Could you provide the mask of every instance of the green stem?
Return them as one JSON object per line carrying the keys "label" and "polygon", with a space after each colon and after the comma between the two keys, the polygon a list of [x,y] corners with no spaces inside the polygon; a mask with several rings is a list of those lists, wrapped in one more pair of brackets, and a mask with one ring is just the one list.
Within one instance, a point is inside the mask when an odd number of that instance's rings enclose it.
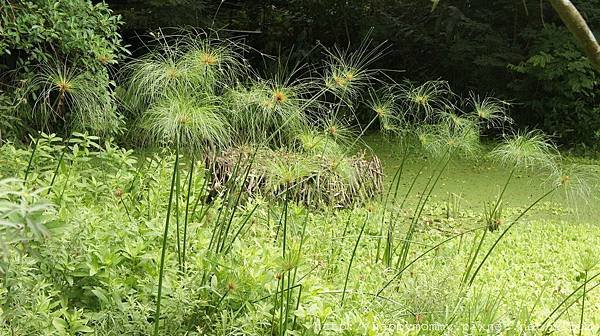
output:
{"label": "green stem", "polygon": [[47,194],[49,195],[49,194],[53,187],[56,179],[58,175],[59,170],[64,158],[67,148],[68,150],[68,146],[70,139],[70,137],[64,140],[64,144],[65,148],[62,149],[61,154],[60,156],[52,177]]}
{"label": "green stem", "polygon": [[233,245],[237,238],[245,227],[246,225],[252,217],[252,216],[259,205],[257,204],[256,204],[245,218],[236,232],[233,236],[227,248],[225,249],[224,254],[226,254],[230,251],[233,246]]}
{"label": "green stem", "polygon": [[[179,265],[180,271],[182,271],[182,262],[181,249],[182,251],[181,245],[180,234],[179,205],[181,192],[180,189],[180,174],[178,166],[175,171],[176,173],[176,183],[175,190],[176,188],[175,203],[175,209],[176,229],[176,233],[178,265]],[[180,148],[180,135],[176,141],[176,150],[177,162],[179,162]]]}
{"label": "green stem", "polygon": [[283,289],[285,286],[285,276],[286,272],[282,272],[281,275],[281,288],[282,288],[279,311],[279,332],[282,336],[285,333],[283,317],[283,309],[284,294]]}
{"label": "green stem", "polygon": [[25,173],[24,178],[24,182],[27,182],[30,171],[31,170],[35,154],[37,150],[39,142],[41,137],[41,133],[39,131],[38,134],[34,143],[33,149],[31,153]]}
{"label": "green stem", "polygon": [[[299,284],[295,286],[299,286],[298,294],[297,299],[295,310],[298,311],[301,299],[302,290],[302,286],[303,285]],[[294,315],[293,323],[292,326],[292,330],[295,330],[296,326],[296,321],[297,315]]]}
{"label": "green stem", "polygon": [[[204,198],[203,204],[202,205],[200,211],[202,213],[207,201],[206,197],[204,197],[204,193],[205,193],[208,180],[208,177],[205,170],[203,169],[205,173],[204,173],[202,185],[200,189],[200,193],[196,199],[189,218],[193,219],[197,209],[197,207],[200,201]],[[213,174],[208,174],[211,175]]]}
{"label": "green stem", "polygon": [[378,119],[378,116],[375,116],[360,133],[356,138],[353,143],[349,146],[348,147],[343,153],[344,156],[348,154],[351,149],[354,148],[354,147],[373,123]]}
{"label": "green stem", "polygon": [[275,294],[273,294],[274,300],[272,312],[271,323],[271,331],[270,335],[275,335],[275,316],[277,304],[277,300],[280,288],[281,279],[278,279],[277,284],[277,286]]}
{"label": "green stem", "polygon": [[501,192],[498,197],[492,213],[492,218],[498,209],[509,184],[513,177],[517,167],[516,163],[515,166],[512,168],[508,177]]}
{"label": "green stem", "polygon": [[[465,272],[462,283],[465,284],[470,275],[472,269],[478,256],[484,241],[487,235],[487,230],[485,230],[482,235],[477,247],[474,253],[470,258],[469,263]],[[516,170],[517,166],[516,163],[511,170],[509,175],[504,185],[502,190],[499,194],[493,209],[489,218],[493,220],[498,209],[509,184]]]}
{"label": "green stem", "polygon": [[446,243],[458,237],[461,237],[468,233],[470,233],[480,229],[485,229],[485,225],[484,227],[480,227],[465,231],[450,237],[433,246],[422,253],[410,262],[408,263],[393,276],[377,293],[376,295],[378,298],[384,290],[391,285],[391,283],[401,276],[401,274],[413,264],[425,256],[432,251],[436,249]]}
{"label": "green stem", "polygon": [[186,256],[187,244],[187,237],[189,217],[189,211],[190,199],[192,187],[193,178],[194,166],[195,161],[193,157],[190,160],[190,167],[186,200],[185,213],[184,225],[183,238],[183,243],[182,250],[183,248],[182,261],[182,265],[185,269]]}
{"label": "green stem", "polygon": [[545,193],[523,211],[519,215],[512,223],[505,228],[505,229],[496,240],[490,248],[476,269],[471,278],[469,282],[469,286],[471,286],[475,279],[479,271],[480,271],[484,264],[502,238],[503,238],[510,229],[513,226],[532,208],[545,198],[555,191],[559,187],[555,187]]}
{"label": "green stem", "polygon": [[164,273],[164,268],[167,244],[168,231],[170,220],[171,209],[176,180],[176,178],[179,162],[179,155],[176,155],[175,160],[172,177],[167,208],[164,232],[163,233],[161,256],[160,262],[159,273],[159,278],[157,298],[154,326],[154,336],[158,336],[159,332],[160,324],[159,325],[160,317],[160,313],[162,293],[162,288]]}
{"label": "green stem", "polygon": [[49,185],[50,189],[49,187],[47,194],[49,194],[51,189],[53,186],[55,182],[56,178],[58,174],[58,170],[60,169],[60,165],[62,164],[65,153],[65,151],[63,150],[60,155],[59,160],[53,172],[53,175],[51,181]]}
{"label": "green stem", "polygon": [[360,241],[369,218],[369,213],[367,212],[366,216],[357,239],[354,247],[352,253],[346,274],[342,295],[340,306],[343,306],[344,301],[348,282],[350,273],[354,258],[356,254]]}
{"label": "green stem", "polygon": [[59,207],[61,203],[64,195],[69,184],[70,176],[71,178],[71,173],[75,164],[76,161],[75,160],[76,158],[74,157],[71,163],[67,172],[67,176],[57,203]]}
{"label": "green stem", "polygon": [[[540,328],[544,326],[557,311],[572,297],[581,289],[596,278],[596,277],[600,276],[600,272],[591,277],[588,277],[586,281],[574,290],[558,304],[550,314],[544,320],[540,325]],[[561,315],[574,304],[578,299],[577,298],[565,308],[553,321],[551,325],[555,323]],[[600,285],[600,282],[592,287],[587,290],[587,294],[588,293]]]}
{"label": "green stem", "polygon": [[208,247],[209,252],[216,244],[215,252],[219,252],[218,251],[219,246],[224,224],[221,221],[224,211],[226,211],[230,205],[232,201],[233,194],[232,190],[235,189],[238,177],[238,169],[241,164],[242,156],[241,153],[236,160],[231,174],[229,178],[225,183],[225,193],[222,198],[222,203],[219,208],[217,217],[215,221],[215,225],[212,232]]}
{"label": "green stem", "polygon": [[466,269],[463,277],[462,284],[466,284],[472,269],[479,254],[483,245],[483,243],[486,237],[488,230],[487,226],[486,228],[483,232],[481,237],[476,248],[474,252],[472,248],[471,247],[471,252],[469,255],[469,262]]}
{"label": "green stem", "polygon": [[257,149],[256,149],[252,157],[250,158],[243,176],[242,181],[241,179],[239,190],[231,211],[231,213],[224,232],[222,240],[220,242],[220,248],[218,243],[217,246],[217,252],[222,252],[224,248],[227,237],[231,228],[232,223],[242,196],[244,187],[251,169]]}
{"label": "green stem", "polygon": [[228,288],[221,297],[216,306],[215,307],[215,308],[219,307],[225,298],[228,294],[230,290]]}
{"label": "green stem", "polygon": [[583,335],[582,334],[584,317],[585,302],[586,296],[586,289],[588,273],[589,272],[585,271],[584,281],[583,285],[583,289],[582,300],[580,317],[579,332],[579,336]]}
{"label": "green stem", "polygon": [[404,156],[401,164],[394,174],[391,182],[390,187],[385,196],[383,205],[381,223],[377,241],[377,250],[375,259],[375,263],[379,262],[380,252],[380,248],[383,234],[383,230],[385,225],[386,213],[390,196],[395,186],[394,201],[400,183],[402,172],[404,166],[405,156]]}
{"label": "green stem", "polygon": [[121,204],[125,210],[127,216],[130,222],[132,222],[132,218],[131,217],[128,209],[124,201],[123,202],[123,198],[119,198],[119,200]]}
{"label": "green stem", "polygon": [[[403,243],[402,254],[399,260],[399,264],[402,268],[406,262],[412,241],[417,222],[421,215],[425,206],[430,198],[433,191],[439,180],[446,169],[449,163],[451,158],[450,151],[447,151],[442,158],[440,162],[444,162],[430,188],[428,182],[424,189],[424,193],[422,194],[414,216],[411,224],[407,233],[406,239]],[[426,195],[423,199],[423,197],[426,193]],[[428,186],[429,190],[427,191]]]}
{"label": "green stem", "polygon": [[283,217],[283,235],[282,240],[283,238],[282,249],[282,257],[285,258],[286,254],[287,233],[288,206],[289,200],[288,196],[289,194],[289,189],[286,189],[285,198],[284,210]]}
{"label": "green stem", "polygon": [[253,301],[251,301],[252,304],[256,303],[280,294],[283,292],[288,292],[286,291],[291,290],[303,286],[300,284],[296,284],[296,285],[289,287],[280,291],[279,287],[276,288],[276,292],[272,294],[267,295]]}

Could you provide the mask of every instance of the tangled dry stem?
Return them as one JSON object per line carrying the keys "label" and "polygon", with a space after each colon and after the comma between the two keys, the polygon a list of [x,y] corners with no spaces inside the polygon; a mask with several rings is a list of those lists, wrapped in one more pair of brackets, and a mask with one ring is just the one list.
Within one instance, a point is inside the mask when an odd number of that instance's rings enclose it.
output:
{"label": "tangled dry stem", "polygon": [[[383,180],[384,176],[381,162],[377,156],[369,156],[364,152],[343,160],[329,158],[325,156],[276,150],[260,149],[252,161],[253,150],[246,148],[233,148],[225,151],[219,156],[206,159],[206,166],[210,172],[210,187],[213,192],[222,192],[227,185],[237,178],[238,189],[249,163],[252,162],[246,178],[241,187],[242,191],[250,196],[260,196],[282,200],[287,190],[290,201],[316,207],[323,206],[331,206],[337,208],[345,208],[355,205],[364,203],[380,194],[383,188]],[[286,178],[282,178],[271,168],[271,164],[276,162],[292,167],[302,161],[303,169],[291,169],[294,173]],[[343,171],[335,166],[340,164],[348,165]]]}

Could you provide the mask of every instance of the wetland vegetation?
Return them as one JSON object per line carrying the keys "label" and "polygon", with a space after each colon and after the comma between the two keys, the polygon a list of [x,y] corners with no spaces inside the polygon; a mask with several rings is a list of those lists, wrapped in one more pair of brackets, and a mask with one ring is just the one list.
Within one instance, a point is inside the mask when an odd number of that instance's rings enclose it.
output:
{"label": "wetland vegetation", "polygon": [[[600,205],[600,162],[594,153],[598,135],[581,136],[581,142],[566,145],[580,130],[550,135],[514,116],[523,104],[472,89],[455,89],[451,81],[417,80],[378,66],[398,47],[376,39],[382,33],[372,29],[347,47],[316,42],[303,62],[296,62],[293,53],[272,58],[250,44],[252,39],[223,30],[185,28],[156,30],[139,38],[143,47],[129,55],[118,31],[122,23],[105,2],[0,0],[5,30],[0,129],[0,335],[597,335],[600,331]],[[592,64],[577,53],[582,71],[579,89],[586,92],[577,113],[596,108],[588,90],[599,86]],[[527,60],[518,66],[522,74],[532,70]],[[553,115],[541,129],[556,129]]]}

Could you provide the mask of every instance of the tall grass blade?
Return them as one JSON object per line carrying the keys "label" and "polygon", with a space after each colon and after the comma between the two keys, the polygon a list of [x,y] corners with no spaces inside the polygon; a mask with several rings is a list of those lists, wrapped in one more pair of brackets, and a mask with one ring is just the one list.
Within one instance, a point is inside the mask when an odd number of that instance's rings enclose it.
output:
{"label": "tall grass blade", "polygon": [[39,132],[38,131],[38,135],[35,140],[28,162],[23,181],[26,183],[28,179],[32,166],[35,155],[38,148],[39,142],[41,137],[41,133]]}
{"label": "tall grass blade", "polygon": [[189,218],[189,210],[191,193],[192,187],[194,168],[195,159],[192,156],[190,159],[189,176],[187,190],[185,210],[184,225],[183,233],[182,252],[182,265],[185,269],[186,258],[187,244],[187,238]]}
{"label": "tall grass blade", "polygon": [[379,297],[383,291],[389,287],[393,282],[401,276],[403,272],[407,269],[413,264],[428,254],[443,245],[456,238],[461,237],[468,233],[474,232],[481,229],[486,227],[479,227],[477,228],[471,229],[452,236],[446,239],[426,250],[414,259],[406,264],[377,292],[376,296]]}
{"label": "tall grass blade", "polygon": [[480,270],[495,248],[500,241],[512,227],[530,210],[541,201],[548,196],[554,192],[559,187],[554,187],[545,193],[536,200],[518,215],[513,222],[506,227],[493,244],[488,251],[474,272],[469,281],[469,286],[471,286]]}
{"label": "tall grass blade", "polygon": [[[600,276],[600,273],[596,273],[596,274],[592,276],[587,278],[586,281],[576,288],[559,303],[545,319],[541,322],[539,327],[540,329],[545,326],[548,321],[566,304],[566,306],[560,314],[558,314],[550,325],[550,326],[554,324],[574,303],[578,301],[579,297],[578,297],[570,303],[568,305],[567,303],[571,297],[572,297],[588,284],[596,278]],[[600,285],[599,283],[587,289],[587,293],[588,293]],[[584,293],[580,297],[586,294]]]}
{"label": "tall grass blade", "polygon": [[349,279],[350,273],[356,253],[361,239],[369,219],[369,212],[367,212],[360,231],[353,249],[345,277],[344,285],[341,299],[340,306],[343,306],[348,283]]}
{"label": "tall grass blade", "polygon": [[162,242],[161,256],[159,270],[159,278],[157,298],[155,314],[154,321],[154,336],[158,336],[160,328],[160,314],[162,294],[162,288],[164,273],[164,268],[167,245],[168,232],[170,220],[171,210],[172,206],[177,173],[178,169],[179,161],[179,153],[176,154],[174,164],[169,195],[168,203]]}

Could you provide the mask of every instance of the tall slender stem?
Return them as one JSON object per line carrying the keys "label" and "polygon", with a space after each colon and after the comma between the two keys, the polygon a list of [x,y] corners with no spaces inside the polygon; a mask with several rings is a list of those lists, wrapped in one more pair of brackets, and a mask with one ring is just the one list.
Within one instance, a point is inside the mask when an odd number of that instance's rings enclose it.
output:
{"label": "tall slender stem", "polygon": [[28,165],[25,172],[24,178],[24,182],[27,182],[28,177],[33,163],[34,157],[36,153],[41,136],[41,134],[39,131],[38,134],[34,143],[34,144],[28,163]]}
{"label": "tall slender stem", "polygon": [[352,253],[348,266],[348,268],[346,274],[340,305],[343,306],[348,282],[351,269],[353,262],[355,256],[361,239],[365,229],[367,223],[369,219],[369,213],[367,212],[366,216],[355,244]]}
{"label": "tall slender stem", "polygon": [[185,211],[184,228],[183,234],[182,255],[182,263],[185,268],[186,257],[187,241],[187,236],[189,216],[189,211],[190,199],[192,187],[193,178],[194,166],[195,161],[193,157],[190,160],[190,167],[187,191]]}
{"label": "tall slender stem", "polygon": [[[176,233],[178,264],[181,271],[182,269],[181,247],[180,230],[179,209],[180,193],[181,195],[180,188],[180,173],[178,168],[175,170],[176,174],[176,183],[175,188],[176,192],[175,199],[175,209],[176,229]],[[178,136],[176,143],[176,151],[177,161],[178,163],[180,152],[180,136]]]}
{"label": "tall slender stem", "polygon": [[583,289],[582,300],[580,316],[579,330],[579,334],[577,335],[581,336],[582,334],[584,317],[585,305],[586,294],[587,284],[588,272],[586,269],[584,277]]}
{"label": "tall slender stem", "polygon": [[376,294],[376,297],[380,296],[383,291],[391,285],[393,281],[394,281],[401,276],[401,274],[413,264],[425,256],[432,251],[436,250],[436,249],[450,241],[458,237],[461,237],[468,233],[470,233],[480,229],[485,229],[485,227],[480,227],[471,229],[452,236],[431,247],[409,262],[396,273]]}
{"label": "tall slender stem", "polygon": [[[434,171],[424,189],[414,214],[413,218],[402,247],[401,252],[402,253],[397,264],[398,268],[404,267],[407,259],[415,229],[422,212],[439,180],[446,169],[451,159],[451,152],[448,150],[440,160],[441,167],[436,175]],[[429,186],[434,176],[435,178],[430,188]]]}
{"label": "tall slender stem", "polygon": [[53,187],[54,184],[57,176],[58,176],[58,172],[63,161],[65,153],[65,150],[62,151],[57,164],[54,171],[53,170],[53,175],[49,185],[48,193],[49,195],[51,187]]}
{"label": "tall slender stem", "polygon": [[[600,273],[596,273],[595,275],[586,277],[586,281],[576,288],[559,303],[552,311],[541,323],[538,328],[544,327],[549,320],[566,304],[571,297],[575,296],[579,291],[581,289],[596,278],[600,276]],[[580,297],[576,297],[571,303],[566,306],[560,314],[558,314],[550,325],[552,325],[570,308]],[[587,294],[588,293],[600,285],[600,282],[586,290]]]}
{"label": "tall slender stem", "polygon": [[551,189],[542,195],[523,211],[519,215],[512,223],[505,228],[505,229],[496,240],[490,248],[474,272],[469,282],[469,286],[471,286],[475,279],[478,273],[497,245],[500,241],[513,226],[532,208],[536,205],[542,200],[554,192],[558,187],[556,187]]}
{"label": "tall slender stem", "polygon": [[[470,273],[483,244],[487,234],[488,229],[484,230],[480,239],[477,247],[474,253],[470,259],[469,258],[469,263],[465,272],[463,279],[463,285],[469,279]],[[490,217],[492,219],[494,218],[497,212],[502,201],[504,195],[516,170],[517,166],[516,163],[512,169],[497,199],[491,214]]]}
{"label": "tall slender stem", "polygon": [[168,231],[170,220],[171,208],[174,191],[174,189],[179,162],[179,153],[176,154],[175,160],[171,182],[165,224],[163,235],[161,256],[159,270],[159,278],[157,298],[154,326],[154,336],[159,336],[160,320],[160,313],[162,293],[162,288],[164,273],[164,267],[167,244]]}

